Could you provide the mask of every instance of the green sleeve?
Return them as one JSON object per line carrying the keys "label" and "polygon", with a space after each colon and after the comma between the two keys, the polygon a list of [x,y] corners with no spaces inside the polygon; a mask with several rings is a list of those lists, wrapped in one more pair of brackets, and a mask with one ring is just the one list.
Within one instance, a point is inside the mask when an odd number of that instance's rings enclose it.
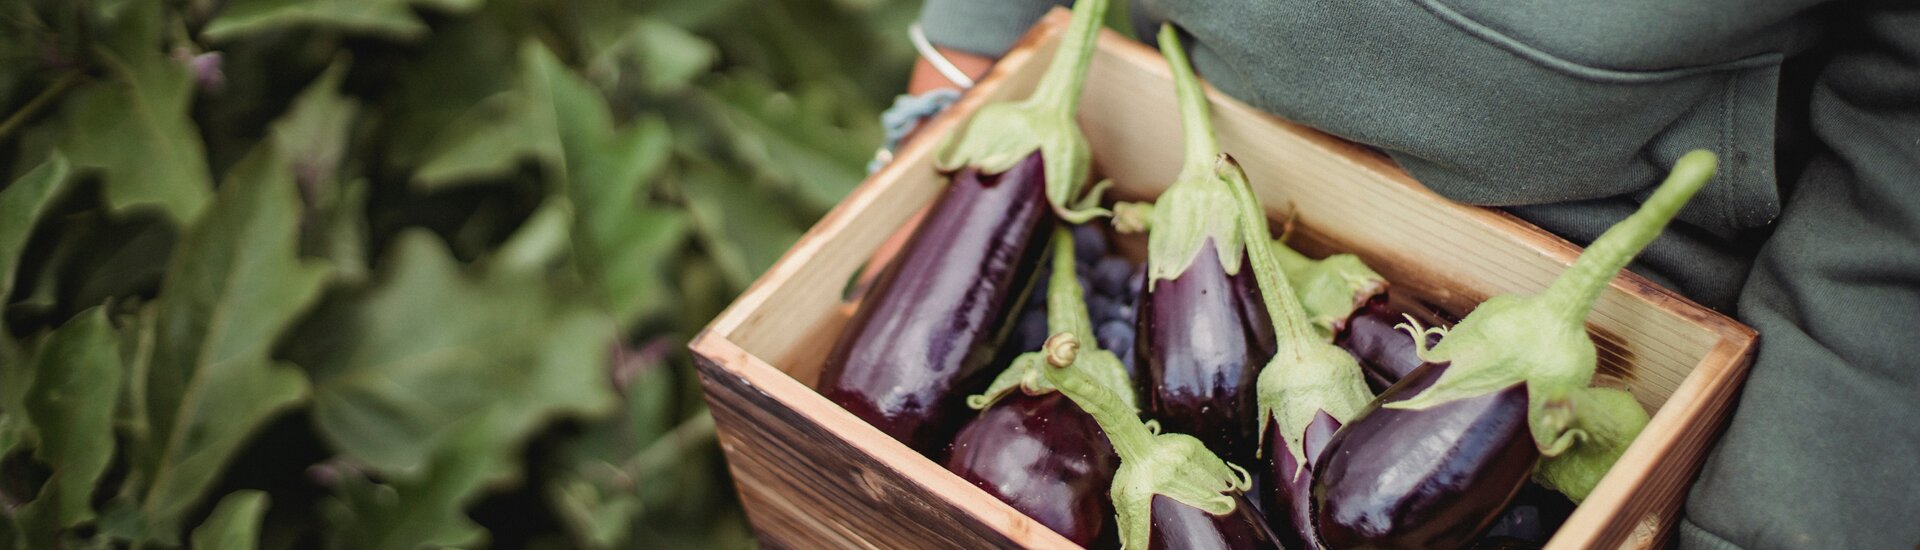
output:
{"label": "green sleeve", "polygon": [[1883,3],[1877,12],[1845,15],[1831,36],[1839,49],[1818,75],[1810,104],[1812,130],[1823,146],[1791,188],[1775,232],[1761,249],[1739,298],[1738,317],[1760,331],[1758,355],[1734,416],[1691,493],[1680,532],[1683,546],[1694,548],[1913,548],[1920,543],[1920,386],[1920,206],[1920,5]]}
{"label": "green sleeve", "polygon": [[1021,35],[1048,10],[1055,6],[1070,6],[1072,0],[927,0],[922,10],[921,23],[930,41],[937,45],[996,58],[1004,54]]}

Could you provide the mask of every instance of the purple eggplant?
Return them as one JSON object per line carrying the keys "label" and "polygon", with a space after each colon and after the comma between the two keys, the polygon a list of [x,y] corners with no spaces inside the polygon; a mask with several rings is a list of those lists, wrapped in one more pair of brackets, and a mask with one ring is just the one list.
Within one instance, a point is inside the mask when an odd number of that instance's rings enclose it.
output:
{"label": "purple eggplant", "polygon": [[[1257,378],[1260,366],[1274,353],[1273,338],[1257,285],[1245,268],[1248,263],[1246,235],[1236,222],[1233,192],[1215,175],[1214,166],[1219,149],[1198,84],[1188,68],[1185,85],[1175,82],[1184,99],[1181,103],[1186,164],[1152,206],[1131,204],[1115,220],[1117,230],[1149,229],[1146,290],[1139,309],[1137,355],[1146,365],[1149,412],[1170,430],[1193,435],[1231,461],[1246,461],[1256,453]],[[1178,47],[1178,39],[1170,25],[1161,34],[1162,49]]]}
{"label": "purple eggplant", "polygon": [[956,437],[944,465],[947,469],[1077,544],[1088,547],[1112,529],[1107,495],[1118,460],[1098,425],[1067,398],[1053,393],[1039,396],[1017,394],[998,401],[965,426]]}
{"label": "purple eggplant", "polygon": [[1424,410],[1382,408],[1382,404],[1404,400],[1431,386],[1445,369],[1431,363],[1416,369],[1362,412],[1353,425],[1335,435],[1313,476],[1320,539],[1326,547],[1457,548],[1468,542],[1494,519],[1527,480],[1539,456],[1526,427],[1527,391],[1518,384],[1493,393],[1454,401]]}
{"label": "purple eggplant", "polygon": [[[1157,431],[1157,424],[1142,422],[1134,408],[1126,405],[1127,397],[1087,374],[1119,367],[1117,358],[1096,346],[1082,351],[1080,337],[1072,332],[1060,332],[1049,339],[1045,348],[1044,378],[1098,421],[1120,459],[1110,494],[1122,548],[1189,548],[1193,547],[1276,548],[1270,530],[1242,494],[1252,484],[1248,472],[1223,460],[1192,435]],[[1114,367],[1085,368],[1080,365],[1089,361]]]}
{"label": "purple eggplant", "polygon": [[1667,178],[1633,215],[1606,231],[1544,292],[1530,296],[1504,295],[1487,300],[1452,329],[1435,347],[1416,351],[1427,362],[1385,392],[1339,431],[1322,454],[1313,475],[1314,519],[1323,544],[1332,548],[1364,547],[1460,548],[1495,518],[1529,478],[1581,501],[1647,422],[1647,413],[1624,391],[1592,387],[1597,354],[1583,324],[1595,301],[1618,271],[1654,237],[1714,173],[1714,155],[1698,150],[1682,157]]}
{"label": "purple eggplant", "polygon": [[1017,312],[1022,289],[1031,283],[1051,218],[1045,207],[1038,155],[998,176],[984,176],[973,170],[960,172],[899,256],[878,279],[830,355],[818,386],[822,394],[882,431],[929,456],[947,444],[965,413],[963,397],[986,381],[986,367],[1002,337],[1006,318]]}
{"label": "purple eggplant", "polygon": [[1278,432],[1278,423],[1269,424],[1264,439],[1263,456],[1272,461],[1272,467],[1264,470],[1260,476],[1264,510],[1286,548],[1318,548],[1317,538],[1312,529],[1310,492],[1312,477],[1311,473],[1322,451],[1340,427],[1340,422],[1324,412],[1319,412],[1308,426],[1302,441],[1306,463],[1303,467],[1294,461],[1293,454],[1286,448],[1286,439]]}
{"label": "purple eggplant", "polygon": [[[1352,354],[1364,368],[1370,388],[1377,392],[1383,391],[1424,363],[1417,353],[1419,347],[1410,333],[1397,327],[1407,323],[1406,315],[1389,303],[1385,294],[1373,298],[1353,313],[1335,335],[1334,342]],[[1440,333],[1430,331],[1426,336],[1426,347],[1437,345],[1440,339]]]}
{"label": "purple eggplant", "polygon": [[1273,353],[1273,340],[1265,314],[1258,309],[1258,292],[1247,269],[1231,275],[1225,272],[1210,239],[1204,242],[1198,256],[1178,277],[1154,280],[1140,307],[1138,326],[1139,339],[1136,357],[1144,358],[1148,380],[1148,403],[1152,414],[1169,430],[1194,435],[1228,459],[1244,461],[1253,456],[1258,367]]}
{"label": "purple eggplant", "polygon": [[1018,305],[1043,248],[1049,208],[1059,217],[1078,223],[1101,215],[1098,186],[1081,198],[1090,169],[1090,147],[1073,122],[1095,40],[1108,0],[1081,0],[1051,66],[1031,96],[1022,102],[984,105],[942,145],[935,166],[951,176],[949,185],[899,255],[876,282],[830,353],[818,386],[822,394],[878,428],[929,456],[935,456],[953,436],[966,394],[974,390]]}
{"label": "purple eggplant", "polygon": [[1215,515],[1162,495],[1154,495],[1151,501],[1151,528],[1148,548],[1155,550],[1275,549],[1289,547],[1279,543],[1275,534],[1243,495],[1236,494],[1234,510],[1226,515]]}
{"label": "purple eggplant", "polygon": [[[1373,397],[1356,360],[1316,327],[1284,268],[1286,258],[1270,235],[1266,215],[1245,174],[1230,156],[1219,154],[1213,143],[1205,98],[1171,25],[1162,27],[1159,41],[1169,63],[1188,136],[1188,163],[1194,179],[1207,182],[1222,193],[1223,202],[1203,213],[1210,219],[1232,226],[1245,244],[1248,263],[1259,292],[1259,303],[1272,330],[1275,352],[1258,374],[1255,384],[1256,416],[1248,425],[1270,440],[1264,444],[1250,436],[1248,440],[1261,452],[1268,492],[1261,495],[1270,521],[1281,535],[1307,546],[1314,538],[1309,524],[1294,521],[1313,462],[1306,446],[1309,432],[1314,432],[1316,445],[1327,430],[1358,413]],[[1351,311],[1356,302],[1353,291],[1326,284],[1313,296],[1331,296],[1339,316]],[[1175,219],[1161,215],[1168,207],[1165,198],[1152,209],[1154,237],[1165,231],[1182,229]]]}
{"label": "purple eggplant", "polygon": [[[1015,358],[983,394],[968,398],[967,405],[984,411],[961,429],[949,449],[946,468],[1078,544],[1087,545],[1113,533],[1108,493],[1119,460],[1099,424],[1071,400],[1056,392],[1045,373],[1045,353],[1034,349]],[[1046,299],[1048,330],[1092,339],[1091,320],[1075,270],[1076,243],[1067,228],[1054,229],[1052,266]],[[1125,397],[1133,394],[1131,383],[1118,359],[1109,353],[1094,352],[1102,356],[1072,365],[1084,379],[1096,381],[1111,393]],[[1134,403],[1125,399],[1118,405],[1131,409]]]}

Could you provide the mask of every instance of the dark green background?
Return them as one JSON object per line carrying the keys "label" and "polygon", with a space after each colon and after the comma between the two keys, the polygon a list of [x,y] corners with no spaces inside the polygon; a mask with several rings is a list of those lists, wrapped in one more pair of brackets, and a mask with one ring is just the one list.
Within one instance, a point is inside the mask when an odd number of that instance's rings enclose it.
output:
{"label": "dark green background", "polygon": [[[861,178],[880,136],[878,113],[904,85],[913,54],[904,32],[919,3],[870,0],[6,0],[0,4],[0,273],[5,323],[0,342],[0,548],[236,541],[268,548],[411,548],[419,546],[726,548],[752,545],[730,488],[684,343]],[[193,68],[217,53],[219,78]]]}

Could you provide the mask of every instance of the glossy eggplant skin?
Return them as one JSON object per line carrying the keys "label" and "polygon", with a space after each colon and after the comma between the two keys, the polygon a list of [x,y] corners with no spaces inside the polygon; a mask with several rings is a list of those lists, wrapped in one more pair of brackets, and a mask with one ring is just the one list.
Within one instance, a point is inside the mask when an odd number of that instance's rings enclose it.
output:
{"label": "glossy eggplant skin", "polygon": [[1322,411],[1308,426],[1303,438],[1304,452],[1308,463],[1305,469],[1298,469],[1286,442],[1277,429],[1278,424],[1270,422],[1264,438],[1265,452],[1262,459],[1266,469],[1260,477],[1263,510],[1283,546],[1287,548],[1310,549],[1320,547],[1312,526],[1311,501],[1312,469],[1320,465],[1320,455],[1342,424]]}
{"label": "glossy eggplant skin", "polygon": [[1416,369],[1369,405],[1335,435],[1321,456],[1313,480],[1314,518],[1320,539],[1326,548],[1461,548],[1498,516],[1527,481],[1540,456],[1527,426],[1527,392],[1520,384],[1482,396],[1454,401],[1422,410],[1386,409],[1381,404],[1408,399],[1433,384],[1444,370],[1444,365],[1428,364]]}
{"label": "glossy eggplant skin", "polygon": [[1154,495],[1150,504],[1151,520],[1149,549],[1156,550],[1273,549],[1283,548],[1273,532],[1251,503],[1241,495],[1235,495],[1236,505],[1234,511],[1224,516],[1216,516],[1163,495]]}
{"label": "glossy eggplant skin", "polygon": [[1113,535],[1112,512],[1108,494],[1119,459],[1095,421],[1065,396],[1056,392],[1033,397],[1016,391],[987,408],[959,431],[945,461],[946,468],[1082,547]]}
{"label": "glossy eggplant skin", "polygon": [[1047,199],[1041,157],[1037,151],[1001,175],[984,175],[971,168],[953,174],[949,185],[896,259],[876,281],[828,357],[817,388],[824,396],[891,436],[936,460],[970,410],[965,407],[965,396],[984,387],[991,375],[986,368],[1033,278],[1044,250],[1053,216]]}
{"label": "glossy eggplant skin", "polygon": [[1250,268],[1245,267],[1232,276],[1226,274],[1210,238],[1190,266],[1177,278],[1152,281],[1138,311],[1137,356],[1146,363],[1148,408],[1168,431],[1193,435],[1229,462],[1249,464],[1256,447],[1258,369],[1274,354],[1274,337]]}
{"label": "glossy eggplant skin", "polygon": [[[1395,328],[1406,321],[1400,310],[1391,305],[1384,294],[1372,298],[1364,305],[1353,312],[1345,324],[1335,336],[1334,343],[1346,350],[1361,364],[1369,386],[1376,393],[1381,393],[1424,363],[1416,353],[1413,337],[1408,332]],[[1428,334],[1427,338],[1429,347],[1437,344],[1441,338],[1439,334]]]}

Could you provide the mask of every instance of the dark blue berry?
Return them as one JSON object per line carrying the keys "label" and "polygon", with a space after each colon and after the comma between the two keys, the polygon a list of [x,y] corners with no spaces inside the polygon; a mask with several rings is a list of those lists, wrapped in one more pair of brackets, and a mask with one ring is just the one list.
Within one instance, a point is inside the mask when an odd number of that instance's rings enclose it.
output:
{"label": "dark blue berry", "polygon": [[1129,373],[1133,371],[1132,364],[1135,336],[1135,332],[1131,323],[1119,320],[1109,320],[1099,324],[1096,329],[1095,335],[1100,347],[1116,354],[1128,368]]}
{"label": "dark blue berry", "polygon": [[1128,280],[1135,270],[1131,264],[1122,256],[1107,256],[1099,260],[1092,268],[1089,278],[1095,286],[1094,290],[1111,297],[1120,298],[1126,296],[1127,292]]}
{"label": "dark blue berry", "polygon": [[1105,233],[1097,224],[1089,223],[1077,225],[1072,228],[1077,263],[1088,264],[1106,254],[1111,246]]}
{"label": "dark blue berry", "polygon": [[1096,293],[1092,293],[1087,296],[1086,302],[1091,320],[1096,326],[1106,321],[1114,319],[1114,315],[1116,302],[1112,298]]}
{"label": "dark blue berry", "polygon": [[1023,312],[1017,321],[1013,334],[1008,339],[1006,345],[1012,346],[1017,352],[1024,352],[1038,350],[1043,346],[1048,336],[1047,316],[1044,309],[1030,309]]}

